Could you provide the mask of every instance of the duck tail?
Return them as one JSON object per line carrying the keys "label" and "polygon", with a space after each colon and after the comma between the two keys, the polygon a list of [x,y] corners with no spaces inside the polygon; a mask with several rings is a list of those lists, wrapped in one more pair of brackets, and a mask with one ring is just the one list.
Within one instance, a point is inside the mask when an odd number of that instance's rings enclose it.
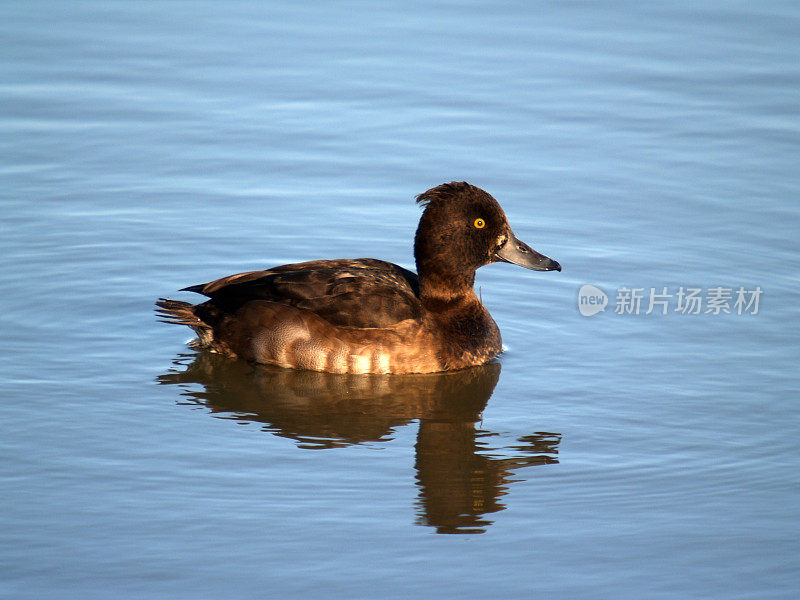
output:
{"label": "duck tail", "polygon": [[213,338],[213,330],[211,326],[198,317],[195,312],[196,306],[190,303],[166,298],[160,298],[156,303],[157,308],[156,312],[160,318],[159,320],[165,323],[185,325],[194,330],[198,337],[200,345],[204,346],[209,344]]}

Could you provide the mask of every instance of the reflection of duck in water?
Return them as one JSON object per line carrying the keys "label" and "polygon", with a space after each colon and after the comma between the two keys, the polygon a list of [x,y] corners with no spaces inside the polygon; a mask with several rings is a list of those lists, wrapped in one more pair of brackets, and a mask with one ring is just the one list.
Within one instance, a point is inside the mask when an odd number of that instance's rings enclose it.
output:
{"label": "reflection of duck in water", "polygon": [[[185,371],[168,373],[158,378],[161,384],[202,384],[203,390],[186,389],[184,395],[223,417],[262,423],[266,431],[295,440],[301,448],[332,448],[387,439],[394,429],[417,419],[420,423],[416,447],[416,463],[421,523],[435,526],[442,533],[474,532],[491,523],[480,516],[505,508],[498,501],[515,470],[526,466],[555,463],[560,434],[539,433],[521,438],[509,449],[491,449],[486,441],[496,435],[475,428],[499,378],[500,366],[497,362],[454,372],[412,375],[348,375],[294,370],[227,360],[220,356],[205,352],[198,354]],[[502,454],[504,458],[494,458],[488,454]]]}
{"label": "reflection of duck in water", "polygon": [[516,454],[509,458],[495,458],[483,452],[495,453],[484,440],[494,434],[475,429],[474,423],[429,421],[421,420],[418,435],[416,459],[417,479],[420,489],[420,523],[436,526],[439,533],[480,533],[493,522],[480,517],[485,514],[497,512],[506,508],[499,500],[499,496],[505,495],[508,483],[521,480],[518,476],[512,480],[516,469],[530,466],[557,463],[558,445],[561,439],[561,434],[539,432],[523,437],[511,449],[502,449],[503,454]]}

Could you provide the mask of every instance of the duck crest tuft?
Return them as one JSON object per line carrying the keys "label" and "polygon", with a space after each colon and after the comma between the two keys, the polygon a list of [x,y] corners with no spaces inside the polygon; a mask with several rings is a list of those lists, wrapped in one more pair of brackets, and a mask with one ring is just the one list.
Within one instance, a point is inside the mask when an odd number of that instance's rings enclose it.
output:
{"label": "duck crest tuft", "polygon": [[420,206],[424,208],[431,204],[438,204],[453,199],[466,192],[475,192],[480,189],[464,181],[460,182],[453,181],[439,185],[424,192],[416,196],[416,201]]}

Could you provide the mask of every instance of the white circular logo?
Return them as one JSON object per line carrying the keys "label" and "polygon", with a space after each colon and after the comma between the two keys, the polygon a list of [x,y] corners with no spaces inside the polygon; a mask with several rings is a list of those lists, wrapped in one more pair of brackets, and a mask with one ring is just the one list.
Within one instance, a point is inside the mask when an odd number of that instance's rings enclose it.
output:
{"label": "white circular logo", "polygon": [[604,291],[591,284],[583,284],[578,291],[578,308],[581,315],[586,316],[592,316],[600,312],[605,311],[608,303],[608,297]]}

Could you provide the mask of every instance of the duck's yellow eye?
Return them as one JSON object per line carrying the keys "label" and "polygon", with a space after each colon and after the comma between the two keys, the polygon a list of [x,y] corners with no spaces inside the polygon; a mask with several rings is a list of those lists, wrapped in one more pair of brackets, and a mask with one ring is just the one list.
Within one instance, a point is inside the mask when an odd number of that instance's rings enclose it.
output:
{"label": "duck's yellow eye", "polygon": [[481,229],[485,227],[485,221],[481,218],[476,218],[473,224],[475,228]]}

